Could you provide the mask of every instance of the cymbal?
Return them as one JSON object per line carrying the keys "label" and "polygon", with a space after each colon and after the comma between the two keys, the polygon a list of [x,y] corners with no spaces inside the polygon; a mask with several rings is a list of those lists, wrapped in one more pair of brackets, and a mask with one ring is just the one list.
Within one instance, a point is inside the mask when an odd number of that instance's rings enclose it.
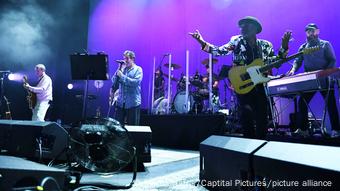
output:
{"label": "cymbal", "polygon": [[[179,64],[171,63],[171,67],[174,69],[180,69],[181,67]],[[169,67],[169,63],[167,63],[165,64],[163,65],[168,68]]]}
{"label": "cymbal", "polygon": [[[174,77],[171,77],[171,80],[176,81],[178,81],[178,79]],[[167,79],[169,77],[167,73],[166,75],[164,72],[163,77],[164,75]]]}
{"label": "cymbal", "polygon": [[[201,63],[204,65],[208,65],[209,63],[209,58],[205,58],[207,59],[204,59]],[[218,61],[218,59],[213,58],[212,61],[213,64],[216,64]]]}

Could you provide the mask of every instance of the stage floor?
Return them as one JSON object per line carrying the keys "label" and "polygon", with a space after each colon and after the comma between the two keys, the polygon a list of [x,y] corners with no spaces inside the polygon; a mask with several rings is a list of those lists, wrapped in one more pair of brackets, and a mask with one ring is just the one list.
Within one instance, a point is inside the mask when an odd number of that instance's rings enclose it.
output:
{"label": "stage floor", "polygon": [[[138,172],[135,184],[128,190],[147,190],[151,191],[156,190],[193,190],[201,191],[208,190],[201,186],[196,184],[199,180],[199,151],[183,150],[169,149],[158,147],[153,147],[151,150],[152,162],[144,164],[145,168],[145,172]],[[126,185],[131,182],[132,173],[123,172],[125,173],[121,173],[110,175],[106,175],[84,174],[81,180],[82,183],[87,182],[94,182],[107,183],[115,185]]]}

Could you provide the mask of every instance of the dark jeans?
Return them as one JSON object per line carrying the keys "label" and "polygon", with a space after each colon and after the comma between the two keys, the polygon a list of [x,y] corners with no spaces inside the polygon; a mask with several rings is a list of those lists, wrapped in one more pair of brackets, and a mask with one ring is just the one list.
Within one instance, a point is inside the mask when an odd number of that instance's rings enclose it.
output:
{"label": "dark jeans", "polygon": [[113,117],[117,120],[124,126],[126,121],[127,126],[128,125],[139,125],[140,117],[140,106],[138,106],[126,109],[122,108],[118,106],[116,106],[115,115],[115,117]]}
{"label": "dark jeans", "polygon": [[[297,127],[301,129],[302,130],[307,130],[308,126],[308,107],[305,103],[309,104],[309,103],[315,94],[317,92],[309,92],[307,93],[302,93],[300,97],[298,103],[298,113],[297,117],[298,117],[297,123]],[[334,90],[330,90],[329,93],[327,104],[328,113],[330,118],[331,125],[333,130],[340,130],[339,123],[339,117],[334,92]],[[321,95],[322,94],[324,101],[327,95],[327,91],[320,91]]]}
{"label": "dark jeans", "polygon": [[268,115],[268,102],[263,85],[257,85],[252,91],[246,94],[241,95],[237,94],[238,104],[239,102],[240,119],[241,125],[244,131],[244,137],[251,138],[265,139],[267,133]]}

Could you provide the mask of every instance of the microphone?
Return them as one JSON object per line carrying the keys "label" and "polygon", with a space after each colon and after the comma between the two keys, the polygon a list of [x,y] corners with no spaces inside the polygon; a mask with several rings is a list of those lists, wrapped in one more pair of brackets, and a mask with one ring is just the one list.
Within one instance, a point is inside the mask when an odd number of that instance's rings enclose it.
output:
{"label": "microphone", "polygon": [[121,64],[125,64],[125,61],[123,60],[115,60],[116,62]]}

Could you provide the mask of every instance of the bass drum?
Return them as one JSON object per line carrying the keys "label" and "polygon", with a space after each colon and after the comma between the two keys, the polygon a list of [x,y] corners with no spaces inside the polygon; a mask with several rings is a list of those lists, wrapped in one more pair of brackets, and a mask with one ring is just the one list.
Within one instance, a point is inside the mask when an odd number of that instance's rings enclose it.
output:
{"label": "bass drum", "polygon": [[194,102],[193,96],[189,93],[188,96],[188,102],[186,105],[185,100],[186,93],[185,91],[181,91],[177,93],[174,99],[174,103],[173,101],[174,107],[176,112],[181,114],[184,113],[188,113],[193,108]]}
{"label": "bass drum", "polygon": [[203,102],[195,98],[189,92],[188,98],[188,102],[186,105],[185,94],[186,96],[185,91],[181,91],[177,93],[174,99],[173,105],[176,112],[181,114],[191,112],[196,114],[201,112],[203,108]]}

